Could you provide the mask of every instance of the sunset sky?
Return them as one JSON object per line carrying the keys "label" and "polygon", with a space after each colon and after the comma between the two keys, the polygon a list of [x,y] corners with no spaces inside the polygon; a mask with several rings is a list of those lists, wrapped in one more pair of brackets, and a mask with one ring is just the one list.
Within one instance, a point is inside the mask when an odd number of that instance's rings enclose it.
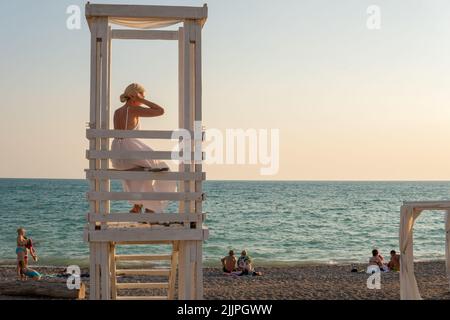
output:
{"label": "sunset sky", "polygon": [[[272,180],[450,180],[450,2],[446,0],[377,1],[353,0],[265,1],[255,0],[167,1],[107,1],[94,1],[94,3],[115,3],[189,5],[201,6],[206,1],[210,10],[208,20],[203,30],[203,125],[208,129],[280,129],[280,167],[277,176],[260,176],[261,165],[206,165],[207,179]],[[84,169],[89,166],[84,154],[89,144],[85,137],[86,123],[89,119],[90,33],[84,18],[84,1],[1,1],[0,6],[0,97],[0,136],[1,156],[0,177],[29,178],[84,178]],[[177,127],[177,42],[115,40],[113,44],[111,110],[121,107],[119,96],[128,83],[139,82],[147,88],[148,98],[166,108],[165,117],[141,119],[141,129],[171,130]],[[81,30],[68,30],[66,8],[74,4],[82,8]],[[368,5],[377,4],[381,10],[381,30],[369,30],[366,25]],[[148,141],[149,145],[161,150],[166,144]]]}

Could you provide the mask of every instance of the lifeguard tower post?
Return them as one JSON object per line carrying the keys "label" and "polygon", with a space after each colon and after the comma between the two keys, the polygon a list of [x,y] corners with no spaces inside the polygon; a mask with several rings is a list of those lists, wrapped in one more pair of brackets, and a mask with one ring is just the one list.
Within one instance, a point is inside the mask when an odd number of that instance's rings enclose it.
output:
{"label": "lifeguard tower post", "polygon": [[[85,239],[90,244],[90,299],[199,299],[203,298],[202,244],[208,235],[208,230],[203,224],[205,216],[202,210],[203,193],[202,184],[206,174],[202,170],[202,157],[201,146],[204,136],[200,125],[200,132],[194,129],[202,121],[201,42],[201,30],[207,18],[207,6],[197,7],[91,4],[87,2],[85,12],[91,33],[90,120],[87,132],[89,147],[86,155],[90,165],[85,177],[90,181],[90,191],[86,194],[90,204],[87,216],[88,223],[85,232]],[[113,39],[169,40],[178,42],[179,58],[179,129],[170,131],[154,131],[110,130],[110,89],[111,43]],[[109,150],[110,138],[175,139],[191,148],[181,149],[179,154],[183,157],[177,172],[118,171],[109,169],[109,159],[172,159],[172,151],[132,152],[113,152]],[[110,212],[110,202],[124,200],[166,200],[179,201],[178,213],[139,214]],[[110,192],[110,179],[149,180],[178,180],[178,193]],[[173,247],[170,255],[116,255],[116,245],[164,244]],[[120,269],[115,265],[124,261],[149,261],[164,260],[171,261],[168,269]],[[137,275],[155,276],[159,279],[167,277],[165,282],[136,283],[116,281],[121,274],[130,277]],[[144,296],[120,295],[123,290],[144,289],[151,294]],[[177,30],[160,29],[174,24],[181,24]],[[170,221],[170,226],[157,226],[153,224]],[[129,28],[113,29],[111,25],[121,25]],[[180,135],[180,128],[191,135]],[[199,148],[201,156],[197,157]]]}

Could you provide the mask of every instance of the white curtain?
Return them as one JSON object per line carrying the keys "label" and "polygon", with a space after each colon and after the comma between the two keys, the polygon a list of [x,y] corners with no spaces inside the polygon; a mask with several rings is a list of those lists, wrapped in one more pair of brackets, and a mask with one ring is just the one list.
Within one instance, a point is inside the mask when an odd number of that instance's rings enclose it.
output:
{"label": "white curtain", "polygon": [[413,227],[415,221],[420,214],[420,211],[415,211],[410,207],[406,206],[402,206],[401,210],[400,229],[400,248],[401,252],[400,259],[400,298],[403,300],[421,300],[421,298],[414,273],[413,241]]}
{"label": "white curtain", "polygon": [[115,24],[133,28],[148,29],[154,29],[167,27],[178,23],[184,21],[179,19],[168,20],[164,18],[116,18],[110,17],[108,22]]}
{"label": "white curtain", "polygon": [[446,270],[447,276],[449,280],[449,292],[450,290],[450,211],[447,211],[446,216],[446,229],[445,227],[446,233]]}
{"label": "white curtain", "polygon": [[[401,210],[400,233],[400,248],[401,252],[400,261],[400,298],[403,300],[420,300],[422,299],[419,292],[414,272],[413,241],[413,228],[415,221],[422,211],[415,211],[410,207],[402,206]],[[446,246],[445,250],[446,262],[446,271],[449,282],[449,292],[450,290],[450,211],[446,211],[446,218],[445,228],[446,232]]]}

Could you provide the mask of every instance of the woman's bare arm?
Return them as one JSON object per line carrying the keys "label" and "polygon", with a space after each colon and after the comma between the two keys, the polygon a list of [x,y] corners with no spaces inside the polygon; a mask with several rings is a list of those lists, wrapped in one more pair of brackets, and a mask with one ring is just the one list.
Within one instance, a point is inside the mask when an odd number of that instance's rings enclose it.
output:
{"label": "woman's bare arm", "polygon": [[149,108],[141,107],[135,107],[130,109],[131,112],[132,110],[133,115],[140,117],[153,117],[162,116],[164,113],[164,109],[160,106],[143,98],[137,97],[135,100],[147,106]]}

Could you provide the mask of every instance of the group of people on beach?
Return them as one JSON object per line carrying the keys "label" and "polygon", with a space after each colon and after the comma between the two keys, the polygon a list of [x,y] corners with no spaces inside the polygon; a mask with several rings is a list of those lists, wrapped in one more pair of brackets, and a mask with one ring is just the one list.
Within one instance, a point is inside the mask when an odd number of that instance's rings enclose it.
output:
{"label": "group of people on beach", "polygon": [[251,257],[248,255],[246,250],[241,251],[241,255],[237,260],[233,250],[230,250],[228,255],[222,258],[221,261],[223,268],[223,272],[230,275],[244,276],[245,275],[259,276],[263,273],[258,272],[254,269]]}
{"label": "group of people on beach", "polygon": [[381,271],[385,272],[390,271],[400,271],[400,255],[396,253],[396,251],[395,250],[391,250],[390,255],[390,261],[386,262],[384,258],[377,249],[373,249],[375,250],[372,250],[372,257],[369,258],[369,264],[368,271],[373,266],[378,267]]}
{"label": "group of people on beach", "polygon": [[19,228],[17,231],[17,248],[16,246],[17,263],[16,267],[19,280],[25,280],[28,278],[35,280],[40,280],[41,276],[38,272],[28,267],[28,253],[29,251],[34,261],[37,261],[38,259],[36,252],[34,248],[33,243],[31,238],[27,238],[25,234],[26,230],[23,228]]}

